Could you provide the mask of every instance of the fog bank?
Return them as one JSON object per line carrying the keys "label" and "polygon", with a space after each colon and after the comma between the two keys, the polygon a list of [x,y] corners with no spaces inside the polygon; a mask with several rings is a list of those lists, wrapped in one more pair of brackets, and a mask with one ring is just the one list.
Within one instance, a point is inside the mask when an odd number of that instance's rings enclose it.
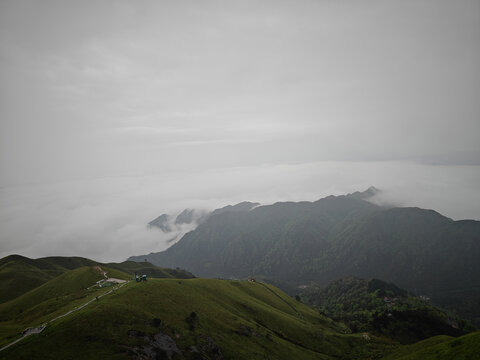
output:
{"label": "fog bank", "polygon": [[[316,162],[312,163],[273,164],[256,167],[221,168],[206,171],[178,173],[161,176],[103,178],[71,182],[4,187],[0,189],[0,257],[15,253],[31,257],[37,257],[53,255],[82,256],[101,261],[124,261],[128,256],[160,251],[168,247],[173,236],[179,233],[165,234],[157,229],[147,229],[147,223],[162,213],[177,214],[186,208],[204,209],[209,210],[246,200],[269,204],[279,201],[313,201],[328,195],[339,195],[365,189],[371,185],[382,189],[382,200],[402,206],[416,206],[433,209],[453,219],[480,219],[480,166],[441,166],[404,162]],[[192,229],[186,224],[181,230],[185,232]]]}

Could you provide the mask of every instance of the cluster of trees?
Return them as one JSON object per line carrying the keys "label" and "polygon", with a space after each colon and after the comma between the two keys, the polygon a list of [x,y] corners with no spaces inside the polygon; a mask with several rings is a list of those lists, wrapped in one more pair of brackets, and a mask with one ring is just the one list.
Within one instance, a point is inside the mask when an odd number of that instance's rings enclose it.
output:
{"label": "cluster of trees", "polygon": [[433,336],[442,334],[455,336],[459,336],[475,329],[468,322],[454,317],[435,307],[419,297],[414,296],[406,291],[397,287],[393,284],[374,279],[369,281],[352,277],[348,277],[333,282],[324,289],[312,286],[306,289],[300,296],[301,300],[317,308],[321,314],[345,323],[354,332],[370,332],[392,338],[404,343],[412,343]]}

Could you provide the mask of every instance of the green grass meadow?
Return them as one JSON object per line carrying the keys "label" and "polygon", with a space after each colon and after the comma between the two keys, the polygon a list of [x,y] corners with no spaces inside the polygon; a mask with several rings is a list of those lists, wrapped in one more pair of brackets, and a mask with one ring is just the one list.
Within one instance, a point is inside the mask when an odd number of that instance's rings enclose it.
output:
{"label": "green grass meadow", "polygon": [[[168,335],[173,339],[186,358],[194,358],[198,354],[188,351],[193,346],[200,348],[207,342],[212,340],[218,345],[225,359],[311,359],[354,358],[359,355],[365,358],[377,358],[394,345],[385,340],[372,339],[369,343],[360,334],[342,334],[342,326],[320,315],[314,310],[296,301],[278,289],[271,286],[253,282],[204,279],[152,279],[145,283],[130,282],[122,288],[94,302],[85,308],[51,324],[40,334],[30,336],[0,354],[0,358],[11,359],[37,358],[48,359],[90,359],[94,358],[129,359],[132,349],[145,343],[145,338],[160,332]],[[142,336],[131,336],[132,332]]]}

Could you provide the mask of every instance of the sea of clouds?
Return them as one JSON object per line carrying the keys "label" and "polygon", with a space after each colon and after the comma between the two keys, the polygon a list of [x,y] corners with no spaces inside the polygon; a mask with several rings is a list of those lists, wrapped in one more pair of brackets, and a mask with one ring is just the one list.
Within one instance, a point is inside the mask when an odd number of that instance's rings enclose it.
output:
{"label": "sea of clouds", "polygon": [[209,210],[244,201],[251,201],[269,204],[279,201],[313,201],[328,195],[340,195],[356,191],[362,191],[372,185],[383,190],[379,201],[400,206],[416,206],[433,209],[456,220],[467,218],[480,220],[480,166],[450,166],[430,165],[408,162],[313,162],[308,163],[270,164],[252,167],[237,167],[191,172],[177,172],[166,175],[130,176],[85,179],[66,182],[33,184],[0,188],[0,258],[15,253],[35,258],[49,255],[82,256],[101,261],[122,261],[132,255],[146,254],[163,250],[179,239],[184,233],[193,229],[195,224],[178,227],[174,232],[165,234],[161,230],[147,227],[147,223],[163,213],[176,215],[186,208]]}

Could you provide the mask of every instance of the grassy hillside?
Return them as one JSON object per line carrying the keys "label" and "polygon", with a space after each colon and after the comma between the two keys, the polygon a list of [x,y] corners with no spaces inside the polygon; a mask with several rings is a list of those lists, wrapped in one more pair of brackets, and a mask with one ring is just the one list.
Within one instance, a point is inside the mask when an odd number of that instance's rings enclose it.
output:
{"label": "grassy hillside", "polygon": [[110,277],[115,277],[124,278],[125,273],[130,274],[130,278],[136,272],[139,274],[145,274],[149,277],[164,278],[190,278],[194,277],[191,273],[180,269],[168,269],[159,267],[147,262],[137,263],[132,261],[128,261],[120,263],[111,263],[105,264],[88,259],[79,257],[48,257],[36,259],[31,259],[18,255],[11,255],[4,258],[0,259],[0,304],[16,298],[38,287],[59,276],[77,268],[86,267],[99,266],[104,269],[108,269]]}
{"label": "grassy hillside", "polygon": [[[90,297],[94,296],[103,290],[97,287],[92,287],[97,281],[104,278],[103,274],[97,267],[83,267],[68,271],[36,288],[10,301],[0,304],[0,345],[4,344],[17,337],[20,332],[27,327],[36,326],[61,314],[84,302]],[[127,279],[131,276],[114,269],[103,268],[104,271],[108,271],[108,275],[114,276],[121,279]]]}
{"label": "grassy hillside", "polygon": [[94,302],[87,307],[50,325],[40,334],[31,336],[0,354],[0,358],[11,359],[39,358],[46,359],[72,358],[79,359],[102,358],[106,359],[159,358],[168,354],[189,359],[256,359],[290,359],[377,358],[393,347],[390,343],[373,338],[368,342],[360,335],[344,335],[344,328],[310,308],[292,299],[280,290],[269,285],[242,281],[227,281],[208,279],[177,280],[173,279],[154,279],[144,283],[130,283],[114,293]]}
{"label": "grassy hillside", "polygon": [[446,336],[438,336],[419,342],[415,344],[402,347],[390,355],[386,356],[383,360],[449,360],[453,359],[458,360],[471,360],[480,358],[480,331],[457,338],[454,338]]}
{"label": "grassy hillside", "polygon": [[4,258],[0,259],[0,303],[13,299],[58,276],[68,270],[84,266],[90,266],[95,264],[95,262],[86,258],[72,257],[65,258],[59,257],[51,257],[36,259],[31,259],[18,255],[11,255]]}
{"label": "grassy hillside", "polygon": [[76,296],[77,293],[85,291],[88,287],[93,285],[95,282],[104,278],[103,274],[92,267],[82,267],[65,273],[32,290],[13,300],[0,305],[0,321],[14,319],[20,316],[25,316],[24,312],[29,312],[35,305],[52,298],[61,299],[66,296],[69,297]]}
{"label": "grassy hillside", "polygon": [[176,269],[163,269],[148,263],[123,262],[119,264],[111,263],[106,265],[87,259],[75,257],[50,257],[38,259],[31,259],[16,255],[0,259],[1,273],[8,278],[1,286],[3,291],[16,293],[16,297],[0,303],[0,346],[4,345],[18,337],[22,330],[28,327],[37,326],[82,304],[88,300],[106,291],[93,286],[98,280],[104,279],[103,271],[107,272],[107,276],[126,280],[131,279],[136,270],[139,274],[147,274],[149,278],[155,277],[166,278],[190,278],[194,276],[184,270]]}

